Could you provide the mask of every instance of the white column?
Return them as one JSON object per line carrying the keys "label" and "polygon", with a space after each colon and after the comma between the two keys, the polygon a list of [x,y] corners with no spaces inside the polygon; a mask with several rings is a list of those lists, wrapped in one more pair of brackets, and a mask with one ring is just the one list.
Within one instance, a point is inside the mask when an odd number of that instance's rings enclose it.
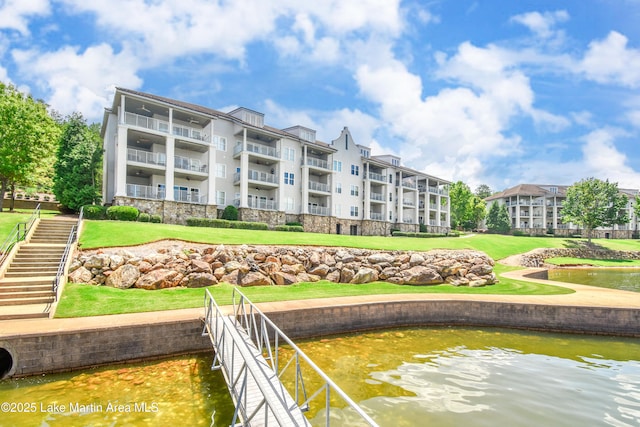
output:
{"label": "white column", "polygon": [[170,201],[174,201],[174,187],[175,183],[174,178],[175,152],[175,138],[172,136],[168,136],[166,139],[166,159],[165,184],[166,192],[165,196],[165,200]]}
{"label": "white column", "polygon": [[[207,200],[207,204],[212,205],[217,203],[215,196],[216,192],[216,148],[212,143],[209,147],[208,156],[208,175]],[[232,171],[227,171],[227,174],[234,172]]]}
{"label": "white column", "polygon": [[127,195],[126,192],[127,164],[127,135],[128,131],[126,127],[118,126],[116,146],[115,177],[116,177],[115,190],[115,196],[119,196],[123,197]]}
{"label": "white column", "polygon": [[241,153],[240,180],[240,203],[239,207],[244,208],[248,207],[248,175],[249,171],[248,166],[249,165],[248,158],[248,154],[246,150],[247,146],[247,130],[245,127],[243,130],[243,150]]}
{"label": "white column", "polygon": [[304,145],[302,151],[302,164],[301,169],[302,173],[301,186],[301,194],[302,198],[301,203],[301,214],[309,214],[309,167],[307,163],[307,147],[308,146]]}

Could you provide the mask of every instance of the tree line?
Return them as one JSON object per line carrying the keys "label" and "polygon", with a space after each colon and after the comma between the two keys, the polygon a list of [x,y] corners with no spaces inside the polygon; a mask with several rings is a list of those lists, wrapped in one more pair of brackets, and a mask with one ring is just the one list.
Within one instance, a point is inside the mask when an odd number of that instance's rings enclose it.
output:
{"label": "tree line", "polygon": [[[568,187],[562,209],[562,221],[567,224],[571,223],[583,229],[590,242],[593,229],[601,227],[611,227],[615,225],[627,224],[630,220],[626,207],[629,201],[627,195],[621,193],[617,183],[602,180],[592,177],[580,181]],[[487,210],[485,199],[493,194],[489,186],[482,184],[473,193],[463,181],[458,181],[450,185],[449,193],[451,206],[451,227],[460,230],[472,230],[478,228],[483,220],[488,231],[494,233],[506,234],[510,232],[512,227],[511,219],[507,206],[494,201]],[[640,206],[637,202],[634,208],[635,215],[640,215]]]}
{"label": "tree line", "polygon": [[47,192],[52,192],[65,210],[78,212],[83,205],[99,203],[101,199],[102,159],[102,142],[98,123],[88,125],[80,112],[62,118],[57,112],[50,110],[42,100],[37,100],[13,86],[0,82],[0,213],[4,208],[5,195],[9,195],[9,210],[13,210],[13,204],[17,187],[38,187]]}

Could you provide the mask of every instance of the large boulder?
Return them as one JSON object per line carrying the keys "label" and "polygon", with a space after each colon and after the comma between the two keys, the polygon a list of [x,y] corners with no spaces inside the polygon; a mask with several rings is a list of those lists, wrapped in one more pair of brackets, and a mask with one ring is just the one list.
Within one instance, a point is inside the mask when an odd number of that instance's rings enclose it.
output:
{"label": "large boulder", "polygon": [[443,283],[442,277],[433,269],[428,267],[422,266],[414,266],[400,273],[402,280],[403,284],[414,285],[422,285],[439,284]]}
{"label": "large boulder", "polygon": [[126,264],[119,267],[108,276],[105,283],[108,286],[120,289],[127,289],[133,286],[140,277],[140,273],[138,269],[134,265]]}
{"label": "large boulder", "polygon": [[378,280],[378,272],[371,268],[365,267],[361,267],[356,274],[352,278],[349,283],[354,284],[361,284],[373,282]]}
{"label": "large boulder", "polygon": [[371,264],[380,264],[385,263],[390,264],[394,262],[396,258],[392,255],[388,253],[380,252],[382,253],[374,253],[370,255],[367,257],[367,261]]}
{"label": "large boulder", "polygon": [[194,259],[191,262],[191,272],[196,273],[206,273],[211,274],[212,270],[210,264],[202,260]]}
{"label": "large boulder", "polygon": [[156,270],[153,270],[142,276],[135,282],[135,287],[148,290],[168,288],[178,286],[182,278],[181,274],[175,271],[164,269],[160,269]]}
{"label": "large boulder", "polygon": [[82,266],[73,271],[68,277],[69,281],[73,283],[88,283],[93,279],[93,274],[86,267]]}
{"label": "large boulder", "polygon": [[217,284],[218,282],[217,278],[213,274],[209,273],[201,272],[195,272],[189,274],[183,278],[180,282],[180,286],[191,288],[198,288],[205,287]]}
{"label": "large boulder", "polygon": [[289,285],[295,283],[297,283],[297,279],[295,275],[289,273],[281,272],[283,271],[280,271],[273,273],[272,278],[276,285]]}
{"label": "large boulder", "polygon": [[252,271],[248,272],[248,273],[238,276],[238,285],[245,287],[254,286],[267,286],[272,284],[269,278],[261,273]]}

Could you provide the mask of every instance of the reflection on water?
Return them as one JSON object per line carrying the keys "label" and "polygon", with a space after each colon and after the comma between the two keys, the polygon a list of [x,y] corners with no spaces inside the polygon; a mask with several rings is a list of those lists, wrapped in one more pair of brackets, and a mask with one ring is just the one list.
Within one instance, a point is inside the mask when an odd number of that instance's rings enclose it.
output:
{"label": "reflection on water", "polygon": [[640,340],[524,332],[494,329],[442,328],[422,328],[371,332],[354,336],[342,336],[301,343],[300,347],[382,426],[408,426],[423,425],[446,426],[492,426],[501,425],[536,426],[544,425],[563,426],[589,425],[640,426]]}
{"label": "reflection on water", "polygon": [[222,374],[210,370],[212,355],[199,355],[138,364],[121,365],[78,372],[37,376],[11,380],[0,381],[0,402],[3,406],[0,421],[1,426],[148,426],[154,425],[195,426],[209,426],[214,419],[218,425],[229,424],[233,410]]}
{"label": "reflection on water", "polygon": [[568,268],[552,269],[548,271],[548,279],[561,282],[574,283],[607,288],[624,290],[636,292],[640,292],[640,269],[634,268],[605,268],[600,267],[596,268]]}
{"label": "reflection on water", "polygon": [[[329,337],[299,343],[302,350],[371,415],[382,426],[542,426],[640,426],[640,340],[632,339],[539,333],[494,329],[458,328],[441,327],[398,329]],[[215,426],[229,426],[233,410],[221,373],[210,371],[211,356],[199,357],[185,357],[135,366],[129,365],[72,373],[0,382],[0,402],[38,402],[38,412],[34,414],[0,413],[0,425],[95,426],[210,425],[215,412]],[[332,425],[355,425],[352,413],[335,406],[331,411]],[[146,411],[107,413],[106,408],[109,402],[123,406],[146,403]],[[76,411],[55,412],[55,404],[68,406],[76,402],[85,406]],[[316,426],[323,416],[317,406],[312,406],[308,415]],[[90,403],[102,404],[102,411],[91,411]],[[304,384],[311,393],[314,389],[312,379]],[[44,412],[40,411],[40,401],[45,405]],[[315,400],[324,402],[322,394]]]}

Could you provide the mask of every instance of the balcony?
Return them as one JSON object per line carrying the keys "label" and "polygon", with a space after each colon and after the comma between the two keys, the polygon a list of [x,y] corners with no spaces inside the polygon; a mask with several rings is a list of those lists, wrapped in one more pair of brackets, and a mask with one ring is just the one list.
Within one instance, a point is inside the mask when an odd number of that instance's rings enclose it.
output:
{"label": "balcony", "polygon": [[327,170],[331,170],[331,168],[328,162],[328,161],[321,159],[311,157],[307,157],[307,159],[306,164],[313,167]]}
{"label": "balcony", "polygon": [[375,181],[386,183],[386,178],[384,175],[372,172],[367,172],[369,173],[365,176],[369,179]]}
{"label": "balcony", "polygon": [[384,202],[384,194],[380,193],[371,192],[370,195],[370,200]]}
{"label": "balcony", "polygon": [[125,124],[140,127],[165,133],[169,133],[169,122],[140,115],[133,113],[125,112]]}
{"label": "balcony", "polygon": [[177,169],[183,170],[203,173],[207,173],[207,165],[203,164],[200,160],[181,156],[175,156],[174,161],[174,167]]}
{"label": "balcony", "polygon": [[138,198],[145,199],[160,200],[165,198],[164,191],[158,190],[157,188],[150,186],[131,184],[126,184],[126,193],[128,197]]}
{"label": "balcony", "polygon": [[173,125],[173,135],[180,137],[187,138],[199,141],[205,142],[209,142],[208,136],[203,134],[202,129],[189,127],[181,125]]}
{"label": "balcony", "polygon": [[166,166],[166,157],[165,153],[150,152],[134,149],[129,148],[127,151],[127,160],[129,161],[147,164],[154,165],[162,166]]}
{"label": "balcony", "polygon": [[[249,197],[247,201],[247,207],[249,208],[263,210],[278,210],[278,202],[273,200],[257,199],[253,197]],[[234,199],[234,206],[240,207],[240,199]]]}
{"label": "balcony", "polygon": [[429,206],[430,209],[433,210],[438,210],[438,205],[433,203],[430,203]]}
{"label": "balcony", "polygon": [[409,224],[413,224],[414,222],[415,221],[411,218],[403,218],[403,222]]}
{"label": "balcony", "polygon": [[330,208],[328,207],[310,205],[308,207],[309,214],[319,215],[324,216],[329,216],[330,214]]}
{"label": "balcony", "polygon": [[197,204],[207,204],[207,198],[205,195],[201,195],[197,192],[187,191],[182,191],[174,190],[174,197],[175,201],[182,202]]}
{"label": "balcony", "polygon": [[383,213],[371,212],[370,215],[371,219],[374,220],[383,221],[384,219],[384,215]]}
{"label": "balcony", "polygon": [[309,190],[318,192],[329,193],[331,190],[329,185],[319,182],[313,181],[309,181],[308,185],[309,189]]}
{"label": "balcony", "polygon": [[401,183],[402,187],[407,188],[413,189],[417,189],[417,183],[412,179],[406,179],[401,181],[403,182]]}
{"label": "balcony", "polygon": [[[245,151],[257,154],[268,157],[280,159],[280,152],[274,148],[266,145],[248,142],[247,142]],[[243,152],[243,148],[242,143],[238,143],[234,148],[234,158],[242,152]]]}
{"label": "balcony", "polygon": [[[274,186],[278,186],[278,178],[276,174],[272,174],[270,173],[253,170],[249,170],[247,174],[247,178],[251,181],[270,184]],[[241,178],[241,173],[237,171],[234,175],[234,184],[240,183]]]}
{"label": "balcony", "polygon": [[415,206],[415,202],[411,200],[407,199],[403,199],[402,202],[403,205],[406,206],[411,206],[411,207]]}
{"label": "balcony", "polygon": [[428,189],[430,193],[444,195],[448,195],[448,190],[444,188],[435,187],[433,186],[429,186]]}

